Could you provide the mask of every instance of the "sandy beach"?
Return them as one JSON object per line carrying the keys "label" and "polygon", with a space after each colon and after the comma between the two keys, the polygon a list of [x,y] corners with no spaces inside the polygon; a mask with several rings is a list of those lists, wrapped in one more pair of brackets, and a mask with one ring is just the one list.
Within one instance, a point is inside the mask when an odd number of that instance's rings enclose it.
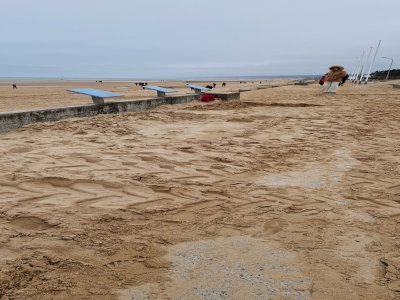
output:
{"label": "sandy beach", "polygon": [[[394,300],[400,298],[400,91],[386,84],[362,86],[348,84],[335,95],[320,95],[321,87],[315,84],[307,86],[289,86],[243,93],[240,101],[186,104],[160,107],[148,112],[101,116],[30,125],[0,136],[0,299],[315,299],[371,299]],[[52,84],[20,84],[17,93],[4,83],[1,87],[0,112],[91,103],[90,98],[65,93],[65,89],[78,84],[56,82]],[[126,99],[149,97],[154,93],[133,87],[131,83],[103,83],[101,88],[125,94]],[[169,87],[178,88],[182,83],[168,83]],[[225,89],[239,89],[236,82]]]}

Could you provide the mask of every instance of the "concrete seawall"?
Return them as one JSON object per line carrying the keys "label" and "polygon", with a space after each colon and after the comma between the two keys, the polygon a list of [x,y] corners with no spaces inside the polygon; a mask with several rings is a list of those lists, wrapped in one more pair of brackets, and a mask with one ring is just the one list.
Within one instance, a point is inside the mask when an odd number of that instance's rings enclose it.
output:
{"label": "concrete seawall", "polygon": [[222,92],[220,93],[212,92],[208,94],[211,94],[215,96],[215,97],[225,101],[238,100],[240,100],[240,92]]}
{"label": "concrete seawall", "polygon": [[[30,111],[26,111],[6,113],[0,113],[0,133],[8,132],[29,124],[40,122],[58,121],[69,118],[78,117],[89,117],[101,114],[115,114],[127,112],[138,112],[148,110],[158,106],[167,104],[171,105],[191,102],[199,99],[199,95],[191,94],[187,94],[189,95],[166,97],[167,98],[157,98],[141,100],[137,100],[116,102],[110,102],[99,105],[93,104],[78,106],[56,108]],[[227,93],[222,97],[218,97],[222,95],[216,94],[215,96],[223,100],[236,100],[240,99],[240,93]]]}

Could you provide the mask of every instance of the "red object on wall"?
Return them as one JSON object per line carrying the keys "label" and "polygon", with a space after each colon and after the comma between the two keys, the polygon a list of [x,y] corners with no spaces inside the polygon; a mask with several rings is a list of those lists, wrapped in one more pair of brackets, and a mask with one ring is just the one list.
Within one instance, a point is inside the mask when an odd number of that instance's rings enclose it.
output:
{"label": "red object on wall", "polygon": [[210,94],[203,94],[201,97],[201,101],[204,102],[210,102],[215,100],[215,96]]}

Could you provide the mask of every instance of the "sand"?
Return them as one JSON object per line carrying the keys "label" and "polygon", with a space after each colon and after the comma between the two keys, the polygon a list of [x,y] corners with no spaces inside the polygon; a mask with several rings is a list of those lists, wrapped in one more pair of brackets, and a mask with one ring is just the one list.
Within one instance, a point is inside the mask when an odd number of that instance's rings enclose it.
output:
{"label": "sand", "polygon": [[400,92],[385,85],[354,86],[349,83],[335,95],[321,95],[319,85],[293,86],[243,93],[241,101],[189,104],[160,107],[149,112],[102,116],[31,125],[1,136],[0,153],[0,299],[398,299],[400,294],[400,133]]}

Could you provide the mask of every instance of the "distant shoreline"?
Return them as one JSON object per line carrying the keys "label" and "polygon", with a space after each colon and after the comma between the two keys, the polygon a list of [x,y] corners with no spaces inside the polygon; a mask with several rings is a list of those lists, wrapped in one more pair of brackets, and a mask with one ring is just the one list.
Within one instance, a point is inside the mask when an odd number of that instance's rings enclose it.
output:
{"label": "distant shoreline", "polygon": [[177,78],[173,79],[169,78],[108,78],[101,77],[95,78],[73,78],[45,77],[0,77],[0,82],[31,82],[54,81],[75,81],[90,82],[98,80],[116,82],[148,81],[149,82],[172,81],[193,81],[191,82],[200,81],[236,81],[241,80],[245,81],[268,80],[296,79],[307,78],[311,78],[318,77],[318,75],[276,75],[276,76],[261,75],[259,76],[223,76],[209,77]]}

